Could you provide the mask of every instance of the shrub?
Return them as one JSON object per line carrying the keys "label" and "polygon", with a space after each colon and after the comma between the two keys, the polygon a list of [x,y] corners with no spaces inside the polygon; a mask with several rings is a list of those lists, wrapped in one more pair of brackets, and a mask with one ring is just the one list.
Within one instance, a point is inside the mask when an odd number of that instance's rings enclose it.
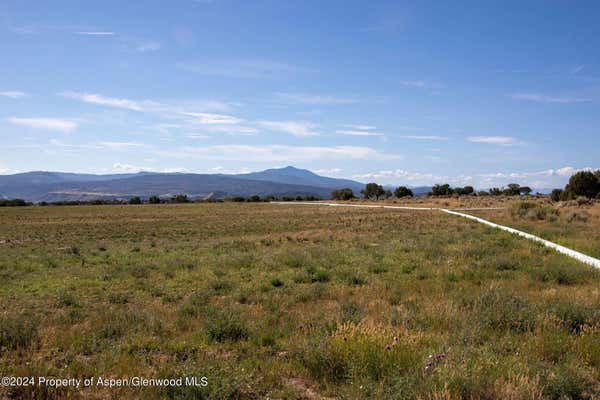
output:
{"label": "shrub", "polygon": [[600,178],[595,174],[590,171],[580,171],[570,177],[569,182],[567,186],[569,190],[573,193],[578,196],[584,196],[589,198],[593,198],[597,196],[600,191]]}
{"label": "shrub", "polygon": [[127,304],[129,300],[129,295],[126,293],[109,293],[108,298],[109,302],[113,304]]}
{"label": "shrub", "polygon": [[36,345],[39,341],[38,327],[39,323],[37,319],[27,315],[19,315],[15,316],[4,316],[0,318],[0,352],[5,350],[12,351],[20,349],[28,349]]}
{"label": "shrub", "polygon": [[204,322],[204,328],[207,335],[211,340],[216,342],[237,341],[246,339],[249,335],[248,329],[241,319],[241,314],[239,308],[230,305],[228,306],[209,306],[206,311],[206,316]]}
{"label": "shrub", "polygon": [[553,189],[550,195],[552,201],[557,202],[562,200],[564,191],[561,189]]}
{"label": "shrub", "polygon": [[581,211],[579,212],[572,212],[567,215],[567,221],[570,222],[587,222],[589,218],[589,214],[585,211]]}
{"label": "shrub", "polygon": [[487,327],[493,329],[511,330],[518,332],[524,332],[531,331],[535,326],[535,315],[532,308],[526,300],[511,294],[499,288],[495,288],[483,293],[479,298],[475,305],[476,310],[480,321]]}
{"label": "shrub", "polygon": [[513,218],[517,218],[535,220],[555,220],[558,215],[558,210],[553,207],[539,204],[534,202],[528,202],[527,201],[514,203],[511,207],[511,214]]}
{"label": "shrub", "polygon": [[551,313],[556,316],[562,326],[563,326],[573,333],[579,333],[583,328],[586,325],[592,326],[600,323],[600,314],[592,308],[581,304],[570,302],[558,302],[551,306],[550,309]]}
{"label": "shrub", "polygon": [[172,198],[171,201],[174,203],[186,203],[190,202],[187,195],[185,194],[178,194]]}
{"label": "shrub", "polygon": [[332,382],[343,382],[361,380],[366,378],[377,382],[404,373],[420,365],[418,348],[413,337],[398,337],[394,331],[380,327],[371,326],[366,324],[349,322],[337,325],[332,333],[326,337],[318,336],[308,343],[299,356],[311,375],[317,379],[322,379]]}
{"label": "shrub", "polygon": [[575,371],[564,366],[559,366],[548,372],[544,388],[545,395],[550,399],[570,399],[575,400],[587,398],[584,393],[589,383]]}
{"label": "shrub", "polygon": [[331,196],[332,199],[337,200],[349,200],[355,198],[353,191],[349,188],[345,188],[341,189],[332,191]]}
{"label": "shrub", "polygon": [[0,199],[0,207],[23,206],[26,206],[31,203],[28,203],[22,199],[17,198],[15,199]]}
{"label": "shrub", "polygon": [[136,196],[129,199],[129,204],[142,204],[142,201],[140,197]]}
{"label": "shrub", "polygon": [[397,198],[409,197],[413,197],[413,193],[412,190],[404,186],[400,186],[395,189],[394,194]]}
{"label": "shrub", "polygon": [[158,196],[154,195],[155,196],[150,196],[148,200],[148,203],[153,204],[160,204],[161,202],[160,198]]}
{"label": "shrub", "polygon": [[274,287],[282,287],[284,284],[284,282],[278,278],[273,278],[271,281],[271,285]]}

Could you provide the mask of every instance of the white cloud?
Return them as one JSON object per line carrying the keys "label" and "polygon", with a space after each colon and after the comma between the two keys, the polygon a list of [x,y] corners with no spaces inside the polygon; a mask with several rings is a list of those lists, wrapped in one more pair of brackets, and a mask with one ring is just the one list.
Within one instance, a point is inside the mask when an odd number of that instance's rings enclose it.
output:
{"label": "white cloud", "polygon": [[503,136],[472,136],[467,139],[468,141],[476,143],[482,143],[500,145],[513,145],[521,143],[517,139],[513,137]]}
{"label": "white cloud", "polygon": [[208,139],[212,136],[202,134],[198,134],[190,133],[191,134],[187,134],[186,136],[191,139]]}
{"label": "white cloud", "polygon": [[329,169],[320,169],[312,170],[314,173],[325,176],[326,175],[337,175],[341,173],[342,171],[342,169],[338,168],[331,168]]}
{"label": "white cloud", "polygon": [[182,112],[182,114],[186,116],[193,117],[195,122],[202,124],[237,124],[243,122],[244,120],[239,118],[227,115],[219,114],[208,113],[188,112]]}
{"label": "white cloud", "polygon": [[143,168],[129,164],[123,163],[121,163],[117,162],[119,163],[114,163],[112,167],[112,171],[116,172],[125,173],[132,173],[141,171]]}
{"label": "white cloud", "polygon": [[521,100],[537,102],[544,103],[558,103],[565,104],[574,103],[591,102],[592,100],[588,98],[582,98],[565,96],[561,97],[544,95],[545,94],[531,93],[517,93],[510,96],[516,100]]}
{"label": "white cloud", "polygon": [[115,32],[109,31],[78,31],[73,33],[77,35],[94,36],[114,36],[115,34]]}
{"label": "white cloud", "polygon": [[[106,96],[101,94],[69,91],[57,93],[63,97],[80,101],[87,103],[147,113],[155,114],[160,117],[173,118],[192,118],[189,122],[205,124],[236,124],[242,122],[242,119],[227,115],[206,113],[205,110],[224,110],[230,108],[229,104],[217,101],[199,101],[185,102],[177,104],[164,104],[150,100],[134,100],[126,98],[119,98]],[[173,123],[165,124],[156,124],[162,132],[160,126],[173,128],[182,126]]]}
{"label": "white cloud", "polygon": [[384,134],[368,130],[336,130],[335,132],[338,134],[344,135],[357,136],[380,136],[378,137],[384,136]]}
{"label": "white cloud", "polygon": [[119,142],[109,141],[99,142],[100,147],[116,150],[127,150],[127,149],[143,147],[144,145],[140,143],[132,142]]}
{"label": "white cloud", "polygon": [[137,45],[135,49],[139,52],[143,53],[157,51],[161,49],[162,48],[162,44],[158,42],[152,41],[146,41],[148,42],[143,42]]}
{"label": "white cloud", "polygon": [[438,89],[442,87],[441,85],[433,82],[430,82],[422,80],[402,80],[404,81],[400,81],[400,84],[404,86],[409,87],[423,89]]}
{"label": "white cloud", "polygon": [[269,145],[262,146],[252,145],[215,145],[217,146],[196,147],[190,146],[181,148],[175,151],[155,150],[156,155],[167,157],[182,158],[198,158],[216,160],[236,160],[270,162],[282,162],[286,163],[293,162],[315,160],[379,159],[399,159],[400,156],[391,154],[381,153],[369,147],[347,146],[303,146]]}
{"label": "white cloud", "polygon": [[141,104],[135,101],[129,99],[108,97],[99,94],[75,92],[70,91],[58,93],[62,96],[68,98],[82,101],[88,103],[101,105],[132,110],[137,111],[143,111],[143,108]]}
{"label": "white cloud", "polygon": [[316,125],[306,122],[282,121],[259,121],[258,125],[269,130],[274,131],[278,131],[288,133],[300,137],[316,136],[319,135],[314,129]]}
{"label": "white cloud", "polygon": [[359,102],[354,98],[320,94],[291,93],[282,93],[280,92],[275,94],[278,97],[283,100],[301,104],[318,105],[350,104]]}
{"label": "white cloud", "polygon": [[176,167],[157,169],[150,167],[138,166],[130,164],[117,162],[112,165],[111,172],[122,173],[136,173],[142,171],[150,172],[171,173],[182,173],[189,172],[188,168],[180,167]]}
{"label": "white cloud", "polygon": [[448,183],[458,185],[463,185],[470,184],[473,179],[471,176],[461,175],[453,177],[436,175],[431,173],[426,173],[398,169],[394,170],[384,170],[376,172],[354,175],[353,178],[364,181],[370,180],[375,181],[381,180],[385,183],[395,184],[406,183],[413,185],[431,185],[435,183]]}
{"label": "white cloud", "polygon": [[522,185],[528,185],[538,189],[554,187],[563,187],[566,183],[569,177],[574,174],[581,171],[593,171],[600,168],[593,168],[589,167],[577,168],[570,166],[566,166],[560,168],[529,172],[505,172],[485,173],[476,175],[481,178],[480,185],[489,187],[496,186],[504,186],[510,183],[518,183]]}
{"label": "white cloud", "polygon": [[78,124],[70,120],[65,119],[53,118],[26,118],[10,117],[6,119],[10,123],[14,125],[23,126],[34,128],[50,130],[59,131],[67,133],[72,131],[77,128]]}
{"label": "white cloud", "polygon": [[401,136],[406,139],[420,140],[439,141],[444,140],[448,140],[448,138],[447,137],[431,135],[404,135],[406,136]]}
{"label": "white cloud", "polygon": [[0,92],[0,96],[7,97],[15,99],[26,97],[27,97],[27,94],[23,92],[19,91],[2,91],[4,92]]}
{"label": "white cloud", "polygon": [[576,74],[582,71],[585,67],[585,65],[579,65],[577,66],[572,68],[570,71],[571,74]]}
{"label": "white cloud", "polygon": [[345,126],[354,130],[374,130],[377,128],[374,126],[367,125],[363,125],[359,124],[355,125],[350,124]]}
{"label": "white cloud", "polygon": [[177,66],[181,69],[190,72],[236,79],[271,79],[285,75],[291,75],[299,73],[314,72],[314,70],[296,65],[269,60],[227,60],[212,62],[192,62],[182,63]]}

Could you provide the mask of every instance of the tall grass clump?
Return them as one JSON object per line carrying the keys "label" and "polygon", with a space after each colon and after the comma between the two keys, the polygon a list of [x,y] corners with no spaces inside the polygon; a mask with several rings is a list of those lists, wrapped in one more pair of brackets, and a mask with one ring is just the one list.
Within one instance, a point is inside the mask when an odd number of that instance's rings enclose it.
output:
{"label": "tall grass clump", "polygon": [[39,335],[38,331],[39,325],[37,318],[26,315],[18,315],[14,316],[4,316],[0,317],[0,353],[4,353],[6,351],[11,351],[23,349],[29,349],[36,346],[39,342]]}
{"label": "tall grass clump", "polygon": [[405,335],[398,336],[391,329],[362,323],[347,322],[337,325],[335,330],[325,337],[318,335],[308,342],[300,355],[303,364],[314,378],[336,383],[361,381],[365,379],[373,381],[381,381],[420,367],[421,351],[418,338]]}
{"label": "tall grass clump", "polygon": [[514,219],[541,220],[555,221],[558,217],[558,210],[554,207],[533,202],[524,201],[520,202],[517,202],[512,205],[510,209],[511,215]]}
{"label": "tall grass clump", "polygon": [[535,326],[535,312],[533,308],[526,299],[516,296],[501,288],[493,288],[480,295],[479,299],[475,302],[475,309],[479,320],[483,326],[495,330],[509,330],[517,332],[525,332],[533,330]]}
{"label": "tall grass clump", "polygon": [[240,308],[233,305],[211,306],[207,307],[204,323],[204,328],[206,333],[210,340],[217,342],[238,341],[248,338],[249,334],[249,330],[242,318]]}

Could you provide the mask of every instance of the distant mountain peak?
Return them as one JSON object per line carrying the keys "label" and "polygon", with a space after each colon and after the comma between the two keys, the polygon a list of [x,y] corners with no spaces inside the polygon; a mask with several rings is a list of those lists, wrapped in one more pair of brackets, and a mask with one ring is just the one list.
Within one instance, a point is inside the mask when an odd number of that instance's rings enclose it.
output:
{"label": "distant mountain peak", "polygon": [[318,176],[310,170],[305,169],[301,169],[290,165],[282,168],[276,168],[268,169],[261,172],[268,173],[278,174],[290,176]]}

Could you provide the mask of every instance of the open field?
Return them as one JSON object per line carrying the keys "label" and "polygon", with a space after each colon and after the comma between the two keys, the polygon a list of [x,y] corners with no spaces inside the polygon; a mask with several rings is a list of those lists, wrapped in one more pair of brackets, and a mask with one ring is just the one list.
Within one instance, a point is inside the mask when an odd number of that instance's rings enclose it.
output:
{"label": "open field", "polygon": [[552,213],[545,215],[515,215],[510,208],[503,210],[483,210],[471,211],[470,213],[497,223],[507,225],[534,234],[543,238],[579,251],[600,259],[600,203],[596,202],[592,205],[568,206],[556,208],[556,214]]}
{"label": "open field", "polygon": [[[550,399],[600,398],[600,272],[538,245],[464,219],[440,213],[247,203],[125,206],[31,207],[0,209],[0,375],[114,378],[140,375],[146,377],[207,376],[209,384],[206,388],[146,389],[119,388],[45,391],[38,387],[1,389],[7,397],[38,397],[144,398],[401,398],[444,399],[461,398]],[[598,257],[598,214],[591,208],[592,217],[566,232],[572,242],[558,242]],[[539,230],[565,222],[507,220],[510,214],[476,214],[542,236]],[[422,201],[462,202],[454,199]]]}

